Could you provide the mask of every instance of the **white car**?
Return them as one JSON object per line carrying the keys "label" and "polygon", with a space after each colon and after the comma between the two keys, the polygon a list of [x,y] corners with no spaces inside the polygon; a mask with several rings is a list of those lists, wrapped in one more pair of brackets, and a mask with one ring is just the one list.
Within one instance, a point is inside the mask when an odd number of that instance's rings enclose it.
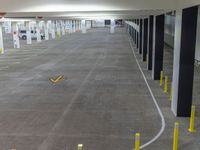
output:
{"label": "white car", "polygon": [[[26,30],[20,30],[19,33],[19,38],[23,40],[26,40],[27,38]],[[31,38],[33,39],[37,39],[37,32],[32,30],[31,33]],[[45,34],[41,32],[40,35],[41,33],[41,39],[43,40],[45,38]]]}

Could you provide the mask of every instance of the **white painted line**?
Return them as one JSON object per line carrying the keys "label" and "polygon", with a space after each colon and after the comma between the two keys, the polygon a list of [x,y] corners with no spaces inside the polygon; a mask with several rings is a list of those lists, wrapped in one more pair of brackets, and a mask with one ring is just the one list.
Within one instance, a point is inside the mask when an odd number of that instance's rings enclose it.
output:
{"label": "white painted line", "polygon": [[38,55],[35,54],[33,55],[23,55],[11,56],[7,56],[3,58],[1,58],[1,60],[6,59],[21,59],[29,57],[34,57]]}
{"label": "white painted line", "polygon": [[100,58],[105,57],[105,56],[100,55],[96,60],[96,62],[95,62],[90,70],[86,76],[82,81],[82,82],[79,87],[79,88],[74,94],[70,101],[70,102],[66,107],[60,117],[55,123],[51,130],[49,132],[44,140],[39,147],[38,150],[48,150],[50,145],[51,143],[52,145],[53,140],[53,136],[55,131],[57,131],[57,130],[62,124],[66,115],[68,114],[72,106],[75,102],[78,96],[83,92],[85,84],[87,83],[91,76],[94,71],[99,63]]}
{"label": "white painted line", "polygon": [[18,60],[5,61],[0,61],[0,64],[11,64],[15,63],[19,61],[23,61],[23,59],[16,59]]}
{"label": "white painted line", "polygon": [[22,62],[18,62],[15,61],[11,62],[0,62],[1,65],[9,65],[16,64],[20,64]]}
{"label": "white painted line", "polygon": [[9,66],[4,66],[6,67],[0,67],[0,70],[4,70],[9,68]]}
{"label": "white painted line", "polygon": [[10,62],[22,60],[28,60],[34,57],[35,57],[37,56],[33,56],[29,57],[24,57],[18,58],[20,57],[16,58],[8,58],[0,59],[0,62]]}
{"label": "white painted line", "polygon": [[32,58],[24,58],[26,59],[22,59],[25,60],[30,60]]}
{"label": "white painted line", "polygon": [[162,124],[162,126],[160,130],[156,136],[148,142],[142,145],[141,146],[140,148],[142,149],[148,146],[157,140],[163,133],[165,129],[166,124],[165,121],[163,114],[160,108],[154,95],[151,89],[145,76],[143,71],[142,70],[137,58],[135,54],[133,46],[131,42],[130,37],[129,39],[130,45],[134,56],[137,64],[140,70],[146,84],[153,100],[156,107],[158,111],[161,118]]}

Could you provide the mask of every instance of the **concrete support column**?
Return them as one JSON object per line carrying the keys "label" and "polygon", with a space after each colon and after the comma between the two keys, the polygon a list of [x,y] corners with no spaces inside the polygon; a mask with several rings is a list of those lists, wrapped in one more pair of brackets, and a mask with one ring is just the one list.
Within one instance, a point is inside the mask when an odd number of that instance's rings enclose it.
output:
{"label": "concrete support column", "polygon": [[64,37],[65,33],[65,22],[63,21],[61,21],[61,26],[62,34]]}
{"label": "concrete support column", "polygon": [[130,27],[127,23],[127,33],[129,33],[129,29]]}
{"label": "concrete support column", "polygon": [[147,47],[148,51],[148,70],[152,70],[152,59],[153,45],[153,24],[154,16],[150,16],[149,18],[148,31],[148,49]]}
{"label": "concrete support column", "polygon": [[[135,38],[135,32],[136,32],[134,28],[133,29],[132,34],[134,44],[136,39]],[[133,23],[135,23],[135,20],[133,20]]]}
{"label": "concrete support column", "polygon": [[[137,36],[136,42],[137,50],[139,47],[139,32],[137,30],[137,32],[136,35],[137,33],[136,38]],[[139,20],[138,18],[136,22],[137,24],[139,27]]]}
{"label": "concrete support column", "polygon": [[154,17],[154,37],[153,42],[154,40],[153,47],[153,59],[152,74],[152,78],[155,80],[159,80],[160,78],[160,73],[163,69],[163,58],[164,42],[164,26],[165,22],[164,24],[165,16],[163,15],[159,15]]}
{"label": "concrete support column", "polygon": [[12,33],[12,26],[11,21],[7,21],[3,23],[6,24],[5,29],[5,33],[10,34]]}
{"label": "concrete support column", "polygon": [[181,117],[189,117],[191,112],[192,98],[193,85],[194,69],[194,62],[195,50],[196,42],[197,22],[198,10],[198,6],[194,6],[196,7],[192,7],[181,10],[177,10],[176,13],[175,35],[174,56],[173,77],[173,83],[172,106],[172,110],[176,116]]}
{"label": "concrete support column", "polygon": [[78,32],[79,28],[79,23],[77,19],[76,21],[76,32]]}
{"label": "concrete support column", "polygon": [[131,37],[133,41],[133,28],[130,24],[129,27],[129,34]]}
{"label": "concrete support column", "polygon": [[81,30],[81,21],[79,19],[79,33]]}
{"label": "concrete support column", "polygon": [[69,33],[70,35],[72,32],[72,20],[68,20],[67,23],[68,23]]}
{"label": "concrete support column", "polygon": [[70,33],[74,32],[73,31],[73,21],[71,19],[69,22],[70,29]]}
{"label": "concrete support column", "polygon": [[76,20],[74,20],[73,23],[73,32],[76,32]]}
{"label": "concrete support column", "polygon": [[68,21],[66,20],[64,20],[63,23],[65,34],[69,33],[68,32],[68,27],[67,29],[68,25]]}
{"label": "concrete support column", "polygon": [[127,24],[127,31],[129,35],[131,35],[130,30],[130,26],[131,25]]}
{"label": "concrete support column", "polygon": [[93,24],[91,19],[90,21],[90,29],[94,28],[93,27]]}
{"label": "concrete support column", "polygon": [[74,19],[73,24],[73,32],[76,32],[76,21]]}
{"label": "concrete support column", "polygon": [[131,36],[131,27],[128,23],[127,25],[127,31],[130,36]]}
{"label": "concrete support column", "polygon": [[40,26],[40,22],[38,20],[36,23],[36,30],[37,38],[37,42],[41,42],[41,35]]}
{"label": "concrete support column", "polygon": [[55,39],[55,21],[51,21],[51,33],[52,39]]}
{"label": "concrete support column", "polygon": [[132,38],[133,40],[133,29],[131,25],[130,24],[129,29],[130,35]]}
{"label": "concrete support column", "polygon": [[80,22],[81,21],[77,20],[77,32],[81,31],[80,30]]}
{"label": "concrete support column", "polygon": [[111,19],[111,23],[110,32],[111,34],[115,33],[115,20],[113,19]]}
{"label": "concrete support column", "polygon": [[32,44],[31,30],[30,23],[31,22],[25,22],[26,30],[26,36],[27,44]]}
{"label": "concrete support column", "polygon": [[45,22],[45,30],[44,28],[45,32],[45,40],[49,40],[49,29],[48,22]]}
{"label": "concrete support column", "polygon": [[79,32],[79,20],[77,20],[77,27],[76,31]]}
{"label": "concrete support column", "polygon": [[142,45],[143,41],[143,19],[140,19],[139,23],[140,22],[139,24],[140,28],[139,35],[140,39],[139,37],[139,54],[142,54],[143,44]]}
{"label": "concrete support column", "polygon": [[147,52],[148,38],[148,18],[145,18],[143,22],[143,51],[142,55],[143,53],[143,58],[142,58],[144,62],[147,60]]}
{"label": "concrete support column", "polygon": [[61,32],[60,21],[56,21],[56,34],[59,39],[61,36]]}
{"label": "concrete support column", "polygon": [[128,34],[128,24],[125,23],[125,29]]}
{"label": "concrete support column", "polygon": [[134,36],[135,29],[131,26],[131,36],[133,40],[133,43],[135,41]]}
{"label": "concrete support column", "polygon": [[86,20],[82,20],[81,23],[82,32],[84,35],[87,31],[86,30]]}
{"label": "concrete support column", "polygon": [[13,37],[13,44],[14,48],[20,48],[19,34],[19,31],[18,26],[16,22],[12,23]]}
{"label": "concrete support column", "polygon": [[0,22],[0,54],[4,54],[4,48],[3,41],[2,28],[2,24]]}
{"label": "concrete support column", "polygon": [[133,39],[133,30],[132,26],[129,25],[129,30],[131,38]]}
{"label": "concrete support column", "polygon": [[79,28],[79,23],[77,19],[76,21],[76,32],[78,32]]}
{"label": "concrete support column", "polygon": [[[137,30],[135,28],[134,38],[135,36],[135,45],[137,42]],[[134,21],[135,24],[137,24],[136,18]]]}

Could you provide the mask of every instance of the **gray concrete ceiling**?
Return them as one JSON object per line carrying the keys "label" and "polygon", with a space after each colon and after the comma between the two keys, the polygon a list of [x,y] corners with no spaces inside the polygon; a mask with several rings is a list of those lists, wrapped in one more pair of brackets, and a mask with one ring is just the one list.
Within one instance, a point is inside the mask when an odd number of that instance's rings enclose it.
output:
{"label": "gray concrete ceiling", "polygon": [[32,17],[41,16],[45,18],[90,18],[127,18],[125,19],[152,14],[157,14],[165,12],[176,9],[180,6],[181,7],[187,6],[191,4],[197,4],[199,0],[190,0],[190,3],[188,3],[188,0],[1,0],[0,7],[0,12],[5,12],[7,13],[6,17]]}

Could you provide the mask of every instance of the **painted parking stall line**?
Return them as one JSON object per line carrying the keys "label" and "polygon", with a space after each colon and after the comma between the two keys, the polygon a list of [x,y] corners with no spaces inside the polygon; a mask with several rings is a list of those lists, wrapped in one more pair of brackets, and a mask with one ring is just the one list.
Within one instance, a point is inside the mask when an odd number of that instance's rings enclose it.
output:
{"label": "painted parking stall line", "polygon": [[160,108],[154,95],[145,76],[143,71],[136,56],[132,43],[129,37],[129,41],[133,54],[135,59],[141,73],[147,86],[152,98],[155,105],[157,109],[161,119],[161,122],[162,126],[160,130],[156,136],[148,142],[142,145],[141,146],[140,148],[142,149],[148,146],[153,143],[157,140],[159,139],[159,138],[163,133],[165,129],[166,124],[165,121],[163,114]]}

